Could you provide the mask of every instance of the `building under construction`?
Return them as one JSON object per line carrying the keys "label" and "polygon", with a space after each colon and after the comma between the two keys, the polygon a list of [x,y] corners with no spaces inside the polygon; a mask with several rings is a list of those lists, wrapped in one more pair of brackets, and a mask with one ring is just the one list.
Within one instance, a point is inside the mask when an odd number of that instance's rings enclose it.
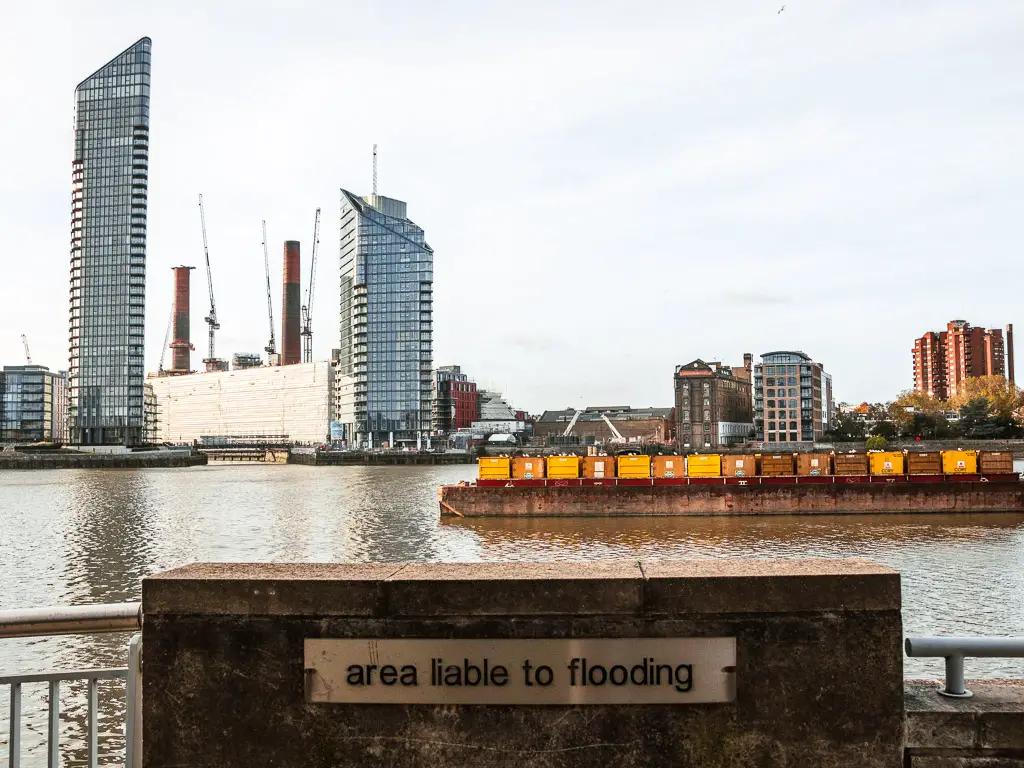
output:
{"label": "building under construction", "polygon": [[243,438],[255,435],[280,435],[284,440],[295,443],[318,443],[327,441],[333,414],[333,367],[328,361],[283,366],[248,368],[229,371],[196,373],[192,375],[150,378],[160,413],[158,432],[160,442],[189,443],[205,437]]}

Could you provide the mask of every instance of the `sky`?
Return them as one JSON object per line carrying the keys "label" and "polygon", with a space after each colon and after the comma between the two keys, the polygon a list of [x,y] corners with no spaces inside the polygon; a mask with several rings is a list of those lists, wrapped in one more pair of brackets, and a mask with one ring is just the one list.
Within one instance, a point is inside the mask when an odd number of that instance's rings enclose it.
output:
{"label": "sky", "polygon": [[35,363],[66,369],[73,95],[76,84],[144,35],[153,39],[146,332],[148,371],[157,369],[172,299],[172,265],[194,265],[192,300],[193,364],[205,356],[207,304],[197,195],[203,193],[219,321],[217,355],[262,351],[269,337],[260,224],[268,221],[276,333],[280,337],[281,250],[284,239],[300,239],[306,283],[315,208],[323,209],[313,324],[315,359],[326,359],[338,344],[338,188],[370,194],[373,144],[379,144],[379,193],[403,200],[434,250],[434,363],[459,365],[482,386],[501,389],[513,405],[531,412],[581,405],[671,406],[673,368],[697,358],[741,365],[743,352],[801,349],[832,373],[836,401],[887,400],[912,386],[912,339],[957,317],[990,328],[1019,320],[1021,213],[1024,208],[1024,5],[1017,0],[799,1],[728,0],[724,2],[370,2],[281,0],[75,3],[46,1],[0,5],[0,238],[0,364],[22,364],[24,332]]}

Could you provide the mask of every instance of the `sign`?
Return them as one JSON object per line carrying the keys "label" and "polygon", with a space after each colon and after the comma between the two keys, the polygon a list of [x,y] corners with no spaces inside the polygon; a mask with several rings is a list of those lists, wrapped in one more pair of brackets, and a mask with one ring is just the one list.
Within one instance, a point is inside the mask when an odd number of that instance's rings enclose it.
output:
{"label": "sign", "polygon": [[466,704],[543,705],[675,704],[731,702],[735,699],[736,638],[533,639],[305,639],[306,700],[315,703]]}

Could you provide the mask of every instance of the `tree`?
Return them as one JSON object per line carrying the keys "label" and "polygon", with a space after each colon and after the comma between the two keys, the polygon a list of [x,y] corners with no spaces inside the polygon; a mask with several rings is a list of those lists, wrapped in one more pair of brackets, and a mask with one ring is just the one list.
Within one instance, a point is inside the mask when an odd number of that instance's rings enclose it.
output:
{"label": "tree", "polygon": [[899,434],[899,429],[896,424],[888,420],[881,420],[874,424],[871,429],[871,435],[880,437],[886,440],[894,438]]}
{"label": "tree", "polygon": [[959,424],[962,434],[966,437],[978,439],[986,439],[1012,437],[1020,433],[1021,429],[1014,421],[1012,412],[999,412],[994,404],[987,397],[976,397],[966,402],[960,409],[960,420]]}
{"label": "tree", "polygon": [[877,435],[872,436],[867,438],[865,446],[867,450],[884,450],[887,446],[887,442],[885,438]]}
{"label": "tree", "polygon": [[829,431],[827,434],[834,441],[845,441],[850,442],[863,440],[866,435],[865,427],[863,422],[860,418],[846,413],[840,412],[834,418]]}
{"label": "tree", "polygon": [[1020,389],[1015,386],[1011,390],[1006,379],[1001,376],[984,376],[965,379],[962,384],[960,392],[949,401],[950,409],[962,409],[973,401],[980,399],[987,400],[992,414],[1006,420],[1013,420],[1015,414],[1024,404],[1024,395]]}

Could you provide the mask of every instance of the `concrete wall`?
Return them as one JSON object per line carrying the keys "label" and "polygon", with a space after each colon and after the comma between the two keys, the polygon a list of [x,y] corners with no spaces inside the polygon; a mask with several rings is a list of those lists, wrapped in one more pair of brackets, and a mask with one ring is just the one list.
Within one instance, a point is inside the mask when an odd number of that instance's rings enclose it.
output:
{"label": "concrete wall", "polygon": [[191,442],[205,436],[282,435],[295,442],[321,442],[326,441],[333,412],[333,368],[327,361],[284,366],[267,367],[149,379],[157,399],[159,410],[158,435],[162,442]]}
{"label": "concrete wall", "polygon": [[[903,765],[903,697],[899,574],[861,560],[807,560],[451,565],[195,565],[144,579],[144,749],[147,768],[190,765],[307,767],[348,766],[570,766],[636,768],[640,766],[898,768]],[[736,638],[735,699],[729,703],[565,706],[321,704],[307,701],[303,649],[306,638]]]}
{"label": "concrete wall", "polygon": [[1006,483],[869,484],[730,486],[720,485],[660,486],[555,486],[542,487],[446,486],[441,489],[442,514],[455,513],[466,517],[487,516],[570,516],[840,514],[979,512],[1024,511],[1024,485],[1015,481]]}

